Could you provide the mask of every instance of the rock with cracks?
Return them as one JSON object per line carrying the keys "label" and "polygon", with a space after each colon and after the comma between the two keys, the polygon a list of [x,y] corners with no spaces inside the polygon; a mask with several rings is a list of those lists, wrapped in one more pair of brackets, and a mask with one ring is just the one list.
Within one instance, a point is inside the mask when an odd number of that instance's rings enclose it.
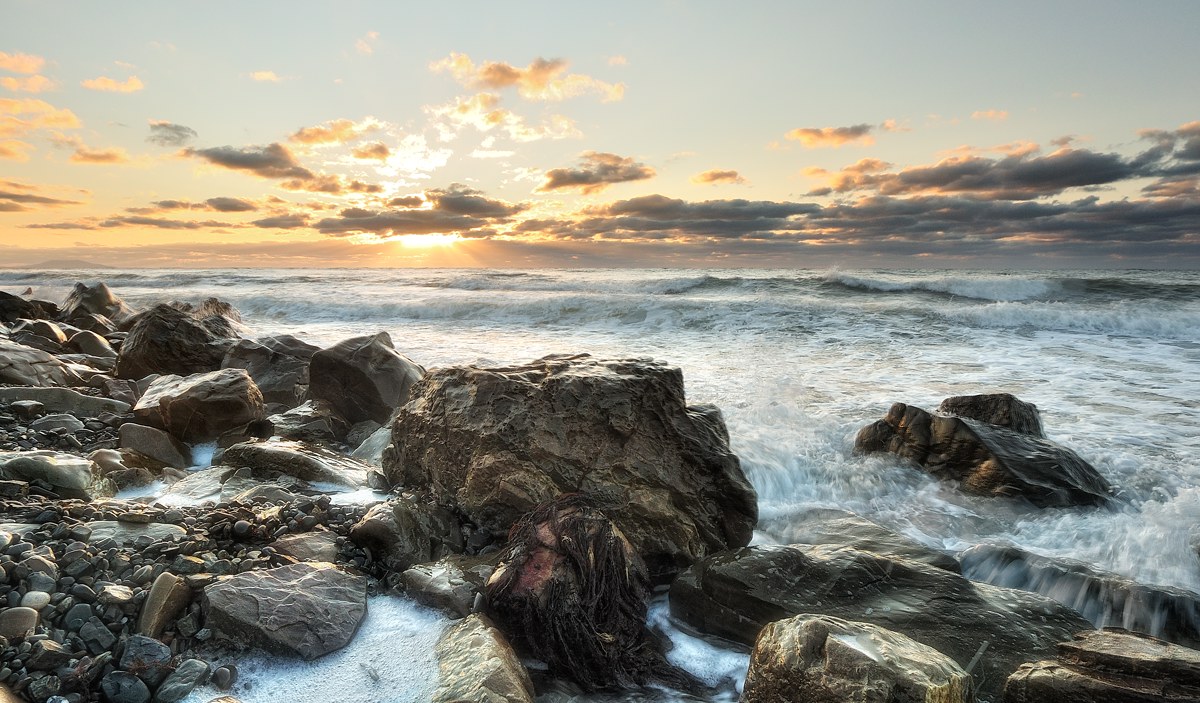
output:
{"label": "rock with cracks", "polygon": [[729,446],[727,430],[716,407],[686,405],[681,370],[648,359],[600,360],[582,356],[550,356],[527,365],[495,368],[454,367],[431,372],[413,389],[413,399],[399,410],[392,428],[392,444],[383,456],[383,470],[392,484],[430,490],[440,499],[456,503],[480,528],[502,536],[521,514],[563,493],[584,493],[603,503],[620,506],[611,516],[646,562],[653,581],[661,582],[704,555],[748,543],[757,518],[756,495]]}
{"label": "rock with cracks", "polygon": [[433,703],[459,703],[463,701],[485,701],[489,703],[532,703],[534,699],[533,687],[527,672],[503,635],[486,616],[474,614],[448,628],[440,638],[436,647],[439,664],[438,686],[432,697]]}
{"label": "rock with cracks", "polygon": [[188,443],[212,441],[227,431],[264,418],[264,409],[261,395],[247,373],[240,369],[226,369],[219,371],[182,377],[176,376],[161,376],[152,383],[134,407],[134,414],[138,421],[165,430],[178,439]]}
{"label": "rock with cracks", "polygon": [[775,703],[798,700],[808,703],[908,703],[915,700],[936,703],[973,703],[971,676],[953,660],[935,649],[919,643],[904,635],[873,625],[820,615],[800,615],[768,624],[759,634],[753,650],[741,703]]}
{"label": "rock with cracks", "polygon": [[296,655],[311,660],[341,648],[350,642],[367,612],[365,577],[351,575],[327,563],[300,563],[265,570],[248,572],[222,579],[204,589],[206,625],[237,644],[259,647],[271,652]]}

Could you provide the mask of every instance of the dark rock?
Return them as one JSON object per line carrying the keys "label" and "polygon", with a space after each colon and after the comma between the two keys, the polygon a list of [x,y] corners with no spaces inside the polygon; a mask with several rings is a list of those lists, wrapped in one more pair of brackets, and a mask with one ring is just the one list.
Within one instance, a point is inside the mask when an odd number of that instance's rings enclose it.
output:
{"label": "dark rock", "polygon": [[43,319],[55,317],[58,311],[54,304],[40,301],[26,299],[0,290],[0,322],[11,325],[22,319]]}
{"label": "dark rock", "polygon": [[309,360],[319,348],[290,336],[253,341],[242,339],[228,349],[222,363],[222,368],[240,368],[246,370],[263,393],[264,402],[269,407],[293,408],[304,398],[309,382]]}
{"label": "dark rock", "polygon": [[70,413],[79,417],[99,417],[107,413],[123,414],[132,407],[127,403],[107,398],[85,395],[69,388],[47,387],[13,387],[11,388],[0,388],[0,402],[35,401],[42,404],[47,411]]}
{"label": "dark rock", "polygon": [[394,410],[408,400],[412,386],[425,374],[425,369],[396,351],[387,332],[371,336],[352,338],[317,352],[311,358],[309,372],[310,379],[309,398],[326,401],[351,424],[372,419],[380,424],[387,423]]}
{"label": "dark rock", "polygon": [[153,703],[176,703],[185,698],[199,685],[205,682],[209,678],[210,668],[208,663],[198,659],[187,659],[182,662],[166,679],[154,694]]}
{"label": "dark rock", "polygon": [[246,372],[239,369],[224,370],[188,376],[161,376],[153,382],[134,408],[134,414],[138,421],[165,430],[180,440],[190,443],[212,441],[224,432],[263,418],[262,397]]}
{"label": "dark rock", "polygon": [[230,335],[214,333],[214,328],[220,332],[226,331],[219,325],[206,325],[204,320],[170,305],[160,304],[136,317],[120,349],[116,370],[118,378],[137,379],[153,374],[171,374],[184,376],[218,370],[227,350],[234,342]]}
{"label": "dark rock", "polygon": [[45,407],[43,403],[35,400],[15,400],[9,406],[9,411],[18,419],[28,421],[41,416],[45,413]]}
{"label": "dark rock", "polygon": [[188,447],[171,435],[154,427],[132,423],[125,423],[119,429],[119,444],[121,448],[131,449],[166,465],[182,469],[191,466],[191,451]]}
{"label": "dark rock", "polygon": [[72,652],[53,640],[39,640],[33,644],[33,648],[26,662],[26,668],[32,671],[52,671],[67,664],[72,658]]}
{"label": "dark rock", "polygon": [[172,655],[169,647],[154,638],[135,634],[125,640],[123,653],[120,660],[120,668],[134,673],[152,689],[160,685],[170,672],[170,662]]}
{"label": "dark rock", "polygon": [[385,567],[394,571],[403,571],[413,565],[432,561],[448,554],[462,551],[464,546],[460,525],[451,512],[433,505],[420,504],[406,498],[400,497],[372,507],[350,531],[350,538],[354,543],[371,549],[375,556]]}
{"label": "dark rock", "polygon": [[283,413],[270,416],[268,420],[272,423],[274,434],[285,439],[302,441],[334,443],[342,441],[346,437],[350,426],[329,403],[320,400],[314,401],[310,400]]}
{"label": "dark rock", "polygon": [[61,327],[53,322],[46,320],[35,320],[20,328],[41,337],[49,340],[59,345],[64,345],[68,341],[68,337]]}
{"label": "dark rock", "polygon": [[1022,665],[1007,681],[1004,690],[1004,703],[1193,703],[1200,700],[1200,652],[1169,644],[1151,637],[1117,630],[1081,632],[1074,640],[1060,645],[1057,659]]}
{"label": "dark rock", "polygon": [[1017,432],[1040,438],[1045,438],[1039,411],[1034,404],[1023,401],[1008,393],[957,396],[944,399],[937,409],[938,413],[972,419],[988,424],[1002,426]]}
{"label": "dark rock", "polygon": [[890,557],[908,559],[921,562],[957,573],[961,571],[958,561],[948,554],[926,546],[855,514],[845,511],[826,509],[814,509],[795,515],[790,515],[765,523],[760,523],[759,529],[779,544],[804,544],[845,546]]}
{"label": "dark rock", "polygon": [[117,353],[105,338],[94,332],[85,330],[73,334],[68,341],[69,346],[84,354],[92,356],[107,358],[117,358]]}
{"label": "dark rock", "polygon": [[900,703],[920,701],[943,703],[974,703],[971,676],[949,657],[904,635],[873,625],[820,615],[800,615],[765,625],[755,643],[740,703],[778,703],[782,701],[804,700],[814,703]]}
{"label": "dark rock", "polygon": [[23,386],[62,386],[83,385],[83,380],[77,372],[49,353],[0,337],[0,384],[9,384]]}
{"label": "dark rock", "polygon": [[815,613],[873,624],[904,634],[949,656],[975,677],[976,691],[982,699],[996,699],[1004,680],[1024,662],[1051,653],[1058,642],[1092,626],[1074,611],[1042,596],[971,582],[959,575],[918,562],[892,558],[843,547],[797,545],[747,548],[708,557],[680,575],[670,589],[671,614],[699,631],[750,645],[765,624],[798,614]]}
{"label": "dark rock", "polygon": [[725,425],[715,406],[686,406],[680,369],[644,359],[602,361],[583,356],[550,356],[529,365],[505,368],[453,367],[432,372],[414,387],[412,400],[398,411],[392,430],[393,445],[383,453],[383,470],[392,484],[431,490],[439,500],[453,501],[480,527],[498,537],[524,512],[561,494],[583,492],[619,507],[613,518],[647,563],[653,581],[661,582],[703,555],[748,543],[757,518],[756,495],[729,448]]}
{"label": "dark rock", "polygon": [[0,636],[10,640],[23,637],[32,632],[39,622],[39,616],[36,610],[26,607],[10,607],[0,611]]}
{"label": "dark rock", "polygon": [[217,668],[213,673],[212,678],[213,685],[219,690],[224,691],[228,690],[237,681],[237,668],[233,665],[225,665]]}
{"label": "dark rock", "polygon": [[528,674],[504,636],[484,615],[475,614],[450,627],[443,633],[436,646],[439,668],[437,687],[432,698],[432,703],[459,703],[465,701],[493,701],[497,703],[534,703],[534,690]]}
{"label": "dark rock", "polygon": [[81,315],[93,314],[100,315],[119,324],[124,322],[133,315],[133,310],[119,297],[112,292],[102,281],[92,286],[87,286],[82,283],[76,283],[72,291],[61,306],[61,317],[68,320]]}
{"label": "dark rock", "polygon": [[300,563],[259,571],[252,571],[225,578],[205,588],[205,614],[207,626],[242,646],[258,646],[277,653],[294,654],[310,660],[345,646],[351,639],[366,615],[366,578],[348,574],[329,564]]}
{"label": "dark rock", "polygon": [[866,453],[886,451],[913,461],[938,479],[958,481],[964,491],[978,495],[1022,497],[1041,507],[1056,507],[1105,504],[1111,498],[1112,488],[1095,469],[1071,450],[1046,440],[970,419],[930,414],[919,408],[896,402],[884,418],[860,430],[855,441],[855,450]]}
{"label": "dark rock", "polygon": [[1045,557],[1005,545],[977,545],[959,555],[967,578],[1000,586],[1036,592],[1073,608],[1098,627],[1116,626],[1193,648],[1200,648],[1200,594],[1182,589],[1140,584],[1116,574],[1099,570],[1075,560]]}
{"label": "dark rock", "polygon": [[68,414],[54,414],[43,416],[29,423],[29,427],[35,431],[44,432],[59,430],[71,433],[84,429],[84,424],[79,419],[72,415]]}
{"label": "dark rock", "polygon": [[126,671],[115,670],[104,676],[101,682],[101,690],[109,703],[149,703],[151,696],[150,692],[145,683],[135,675]]}

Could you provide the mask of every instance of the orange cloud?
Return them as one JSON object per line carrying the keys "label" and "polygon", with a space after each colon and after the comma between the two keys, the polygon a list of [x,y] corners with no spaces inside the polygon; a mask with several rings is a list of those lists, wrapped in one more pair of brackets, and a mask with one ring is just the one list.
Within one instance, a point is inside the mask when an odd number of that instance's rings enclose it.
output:
{"label": "orange cloud", "polygon": [[33,131],[46,128],[67,129],[79,128],[81,124],[77,116],[69,110],[56,108],[45,101],[34,99],[22,99],[0,98],[0,137],[19,137]]}
{"label": "orange cloud", "polygon": [[374,50],[373,43],[379,36],[379,32],[375,31],[369,31],[364,37],[357,40],[355,44],[355,47],[358,52],[367,55],[372,54]]}
{"label": "orange cloud", "polygon": [[745,184],[746,180],[735,170],[729,170],[713,169],[695,175],[690,178],[691,182],[695,184],[706,184],[710,185],[723,184]]}
{"label": "orange cloud", "polygon": [[28,152],[33,151],[33,146],[28,143],[16,140],[0,140],[0,159],[24,162],[29,160]]}
{"label": "orange cloud", "polygon": [[106,76],[102,76],[97,78],[81,81],[81,85],[87,89],[105,92],[129,93],[138,92],[144,88],[143,82],[136,76],[132,76],[122,82],[117,81]]}
{"label": "orange cloud", "polygon": [[124,149],[116,147],[101,149],[97,149],[87,146],[82,139],[76,136],[70,136],[59,134],[51,135],[51,141],[59,147],[75,149],[69,160],[74,163],[110,165],[128,163],[131,159]]}
{"label": "orange cloud", "polygon": [[553,169],[545,173],[544,181],[537,191],[542,192],[569,189],[578,189],[582,194],[587,195],[602,191],[612,184],[649,179],[657,175],[654,169],[641,163],[636,162],[630,157],[623,157],[611,153],[588,151],[581,154],[580,165],[573,168],[563,168]]}
{"label": "orange cloud", "polygon": [[993,109],[977,111],[972,113],[971,117],[976,120],[1003,121],[1007,119],[1009,115],[1008,111]]}
{"label": "orange cloud", "polygon": [[430,68],[436,72],[449,71],[454,78],[467,87],[494,90],[515,87],[522,97],[536,101],[559,101],[588,93],[598,93],[605,102],[622,100],[624,93],[624,83],[611,84],[583,74],[567,74],[568,61],[560,59],[544,59],[539,57],[523,69],[504,62],[486,62],[477,66],[466,54],[452,53],[449,57],[431,64]]}
{"label": "orange cloud", "polygon": [[337,119],[328,121],[321,125],[303,128],[289,136],[290,142],[308,145],[339,144],[355,140],[365,133],[375,131],[383,127],[383,123],[369,117],[357,123],[349,119]]}
{"label": "orange cloud", "polygon": [[268,82],[277,83],[282,81],[282,78],[273,71],[267,70],[257,71],[250,74],[251,79],[258,82]]}
{"label": "orange cloud", "polygon": [[364,160],[386,160],[391,154],[390,149],[382,142],[372,142],[353,149],[351,153],[354,158]]}
{"label": "orange cloud", "polygon": [[15,73],[24,74],[33,74],[39,72],[43,67],[45,62],[44,58],[32,55],[22,53],[10,54],[0,51],[0,69]]}
{"label": "orange cloud", "polygon": [[457,98],[455,104],[426,108],[432,115],[444,119],[443,123],[436,125],[443,140],[452,139],[458,130],[469,126],[486,133],[496,129],[506,133],[513,140],[527,142],[543,139],[559,139],[581,136],[573,121],[561,115],[551,115],[546,122],[538,126],[529,126],[522,117],[500,105],[500,97],[490,93],[482,93],[466,98]]}
{"label": "orange cloud", "polygon": [[0,77],[0,86],[14,92],[21,92],[38,93],[50,90],[57,86],[55,82],[41,75],[34,75],[24,78],[16,78],[8,76]]}
{"label": "orange cloud", "polygon": [[838,147],[846,144],[857,143],[865,146],[875,143],[871,133],[875,127],[868,124],[860,124],[847,127],[801,128],[791,130],[785,134],[785,138],[792,141],[799,141],[805,148]]}

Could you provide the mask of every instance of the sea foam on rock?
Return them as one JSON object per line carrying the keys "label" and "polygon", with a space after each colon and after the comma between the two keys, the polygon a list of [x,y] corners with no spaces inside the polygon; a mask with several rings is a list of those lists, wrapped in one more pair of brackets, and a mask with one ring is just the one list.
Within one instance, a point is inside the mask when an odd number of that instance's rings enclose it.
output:
{"label": "sea foam on rock", "polygon": [[748,543],[757,518],[756,495],[729,446],[726,428],[716,407],[686,405],[681,370],[648,359],[600,360],[584,356],[550,356],[526,365],[494,368],[463,366],[432,371],[414,386],[410,402],[399,409],[392,427],[392,443],[381,460],[386,477],[395,485],[428,490],[439,500],[456,504],[475,524],[499,537],[520,517],[540,503],[566,493],[583,493],[620,507],[611,517],[646,562],[654,581],[667,581],[675,572],[707,554]]}

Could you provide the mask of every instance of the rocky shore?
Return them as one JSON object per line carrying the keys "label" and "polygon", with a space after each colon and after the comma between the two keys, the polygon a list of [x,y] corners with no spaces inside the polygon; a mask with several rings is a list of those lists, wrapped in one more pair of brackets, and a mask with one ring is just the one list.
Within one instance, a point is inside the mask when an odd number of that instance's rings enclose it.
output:
{"label": "rocky shore", "polygon": [[[455,620],[440,636],[434,701],[530,701],[549,692],[673,691],[689,700],[707,700],[720,693],[671,662],[664,634],[647,626],[647,604],[655,589],[668,590],[672,617],[692,630],[752,652],[742,701],[1200,701],[1200,597],[999,545],[980,545],[959,556],[932,550],[848,512],[814,511],[791,526],[794,545],[750,546],[758,516],[756,493],[743,472],[717,407],[687,404],[681,370],[654,360],[555,355],[517,366],[428,368],[402,355],[386,332],[356,337],[323,349],[291,336],[256,337],[230,305],[217,300],[164,303],[136,311],[103,284],[79,285],[61,303],[0,294],[0,701],[170,703],[213,690],[238,695],[237,664],[238,652],[261,651],[309,661],[352,644],[374,593],[401,593]],[[1064,507],[1105,511],[1121,504],[1120,492],[1074,451],[1045,438],[1037,408],[1007,394],[949,398],[933,413],[900,402],[857,435],[857,452],[891,452],[959,490],[1040,510]]]}

